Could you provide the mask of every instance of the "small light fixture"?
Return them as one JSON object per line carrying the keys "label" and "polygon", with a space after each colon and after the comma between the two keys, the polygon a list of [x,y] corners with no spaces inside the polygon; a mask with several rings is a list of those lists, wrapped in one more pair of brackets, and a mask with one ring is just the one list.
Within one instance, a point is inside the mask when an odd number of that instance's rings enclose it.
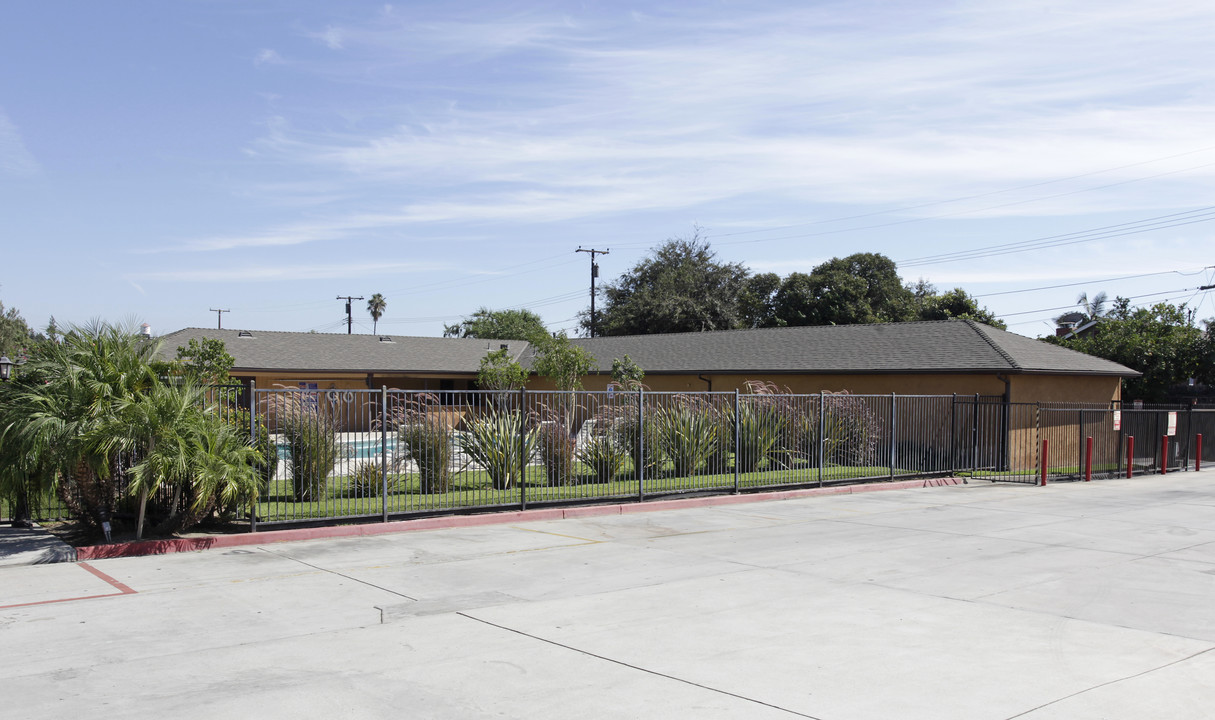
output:
{"label": "small light fixture", "polygon": [[7,356],[0,356],[0,381],[8,381],[10,378],[12,368],[14,364]]}

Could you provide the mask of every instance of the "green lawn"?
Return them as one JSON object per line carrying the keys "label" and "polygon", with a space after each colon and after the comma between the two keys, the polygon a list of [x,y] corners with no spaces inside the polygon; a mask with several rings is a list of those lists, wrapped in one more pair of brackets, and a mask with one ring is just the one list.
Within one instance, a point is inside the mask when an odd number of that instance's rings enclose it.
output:
{"label": "green lawn", "polygon": [[[525,495],[527,503],[554,502],[637,497],[639,490],[636,478],[629,478],[627,473],[610,482],[594,482],[589,468],[583,468],[572,484],[550,486],[542,466],[528,466],[524,486],[501,490],[492,487],[487,474],[482,471],[454,473],[447,493],[420,493],[419,477],[413,473],[389,475],[388,514],[405,514],[479,507],[518,506]],[[329,477],[327,495],[316,501],[297,502],[292,498],[290,478],[276,480],[257,504],[258,519],[263,522],[287,521],[331,517],[375,516],[383,513],[384,501],[378,492],[360,496],[352,492],[349,478],[342,476]],[[666,475],[645,480],[644,487],[645,496],[702,491],[729,491],[735,486],[735,474],[731,472],[675,477]],[[812,484],[819,481],[818,468],[799,467],[740,474],[738,484],[741,489],[771,486]],[[889,467],[833,467],[823,468],[822,481],[829,483],[856,479],[889,477]],[[909,472],[896,468],[896,475]]]}

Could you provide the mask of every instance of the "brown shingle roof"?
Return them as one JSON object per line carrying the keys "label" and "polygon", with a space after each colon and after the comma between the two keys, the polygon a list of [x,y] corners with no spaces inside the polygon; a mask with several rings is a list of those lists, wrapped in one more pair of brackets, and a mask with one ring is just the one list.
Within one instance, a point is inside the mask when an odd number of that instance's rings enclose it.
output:
{"label": "brown shingle roof", "polygon": [[[610,372],[612,360],[627,355],[649,374],[717,373],[722,374],[765,373],[867,374],[872,373],[1038,373],[1132,377],[1139,374],[1119,364],[970,321],[952,320],[864,325],[821,326],[573,339],[597,358],[599,372]],[[191,338],[221,338],[239,370],[476,374],[484,354],[507,343],[511,355],[529,367],[533,349],[524,341],[391,336],[392,342],[382,342],[379,336],[265,331],[214,330],[190,328],[164,336],[165,354],[170,357]]]}
{"label": "brown shingle roof", "polygon": [[610,371],[612,359],[627,355],[648,373],[738,373],[749,372],[790,373],[798,372],[843,374],[894,373],[1001,372],[1134,376],[1138,373],[1119,364],[967,320],[952,320],[861,325],[817,326],[599,338],[574,340],[597,358],[600,372]]}
{"label": "brown shingle roof", "polygon": [[[529,345],[525,341],[364,335],[188,328],[163,336],[163,355],[174,357],[178,346],[186,346],[190,339],[216,338],[224,341],[227,352],[233,356],[237,370],[362,372],[477,373],[481,358],[506,343],[512,357],[519,358]],[[381,337],[388,338],[391,342],[381,341]]]}

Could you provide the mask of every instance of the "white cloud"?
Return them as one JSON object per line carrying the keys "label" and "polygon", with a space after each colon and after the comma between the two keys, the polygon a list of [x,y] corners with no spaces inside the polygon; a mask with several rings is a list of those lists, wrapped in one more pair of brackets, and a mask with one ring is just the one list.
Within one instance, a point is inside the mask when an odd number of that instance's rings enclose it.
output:
{"label": "white cloud", "polygon": [[233,268],[229,267],[185,270],[172,270],[140,272],[139,279],[146,281],[177,282],[210,282],[289,281],[380,276],[408,272],[433,272],[450,269],[449,265],[419,261],[412,262],[325,263],[321,264],[263,264]]}
{"label": "white cloud", "polygon": [[41,173],[41,167],[34,157],[28,150],[17,127],[9,118],[2,108],[0,108],[0,173],[8,174],[21,177],[35,175]]}
{"label": "white cloud", "polygon": [[254,60],[254,65],[273,64],[280,65],[285,63],[285,61],[278,52],[272,49],[261,49]]}
{"label": "white cloud", "polygon": [[335,240],[367,227],[410,227],[454,222],[509,223],[561,222],[648,210],[692,209],[711,223],[739,224],[730,202],[761,197],[790,208],[827,204],[903,208],[895,217],[929,218],[1042,217],[1205,204],[1215,172],[1215,149],[1172,160],[1161,159],[1207,146],[1215,118],[1215,52],[1205,32],[1213,13],[1191,2],[1031,4],[994,1],[963,6],[929,4],[906,9],[864,4],[806,9],[764,8],[731,17],[686,11],[515,16],[431,17],[424,8],[401,9],[311,34],[327,46],[351,52],[311,71],[353,87],[376,86],[404,99],[399,106],[341,110],[339,124],[278,118],[249,156],[296,170],[293,182],[317,181],[316,196],[337,207],[325,223],[198,241],[195,250]]}

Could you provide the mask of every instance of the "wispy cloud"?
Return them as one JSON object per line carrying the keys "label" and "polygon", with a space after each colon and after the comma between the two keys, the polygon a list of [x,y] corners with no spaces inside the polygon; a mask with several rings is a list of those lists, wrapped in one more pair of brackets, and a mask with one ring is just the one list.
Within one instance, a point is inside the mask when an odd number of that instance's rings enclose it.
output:
{"label": "wispy cloud", "polygon": [[433,272],[450,269],[450,265],[423,261],[411,262],[328,263],[318,264],[270,264],[233,268],[227,267],[185,270],[172,270],[141,272],[138,277],[144,281],[177,282],[204,282],[213,283],[258,281],[267,282],[371,277],[410,272]]}
{"label": "wispy cloud", "polygon": [[15,176],[31,176],[41,173],[41,167],[33,155],[29,152],[17,127],[9,118],[2,108],[0,108],[0,172]]}
{"label": "wispy cloud", "polygon": [[262,65],[269,64],[280,65],[286,62],[279,53],[272,49],[261,49],[258,53],[254,60],[254,65]]}
{"label": "wispy cloud", "polygon": [[[1206,32],[1212,12],[1190,2],[1088,4],[992,2],[956,6],[932,4],[903,9],[864,3],[803,9],[759,5],[747,15],[716,16],[703,10],[642,13],[478,14],[432,17],[424,8],[390,9],[366,19],[309,33],[318,41],[349,56],[305,69],[350,86],[378,86],[406,100],[335,126],[280,116],[248,151],[259,161],[280,163],[336,201],[330,222],[191,242],[191,250],[294,244],[336,239],[366,227],[413,227],[452,222],[519,223],[567,221],[644,210],[689,210],[737,223],[728,203],[757,197],[804,205],[908,206],[1020,187],[1018,191],[902,213],[907,216],[962,217],[1044,216],[1171,207],[1204,202],[1215,173],[1215,153],[1118,170],[1112,168],[1209,146],[1215,100],[1210,94],[1215,54]],[[1117,183],[1171,170],[1177,174],[1146,189]],[[1105,169],[1099,176],[1061,180]]]}

